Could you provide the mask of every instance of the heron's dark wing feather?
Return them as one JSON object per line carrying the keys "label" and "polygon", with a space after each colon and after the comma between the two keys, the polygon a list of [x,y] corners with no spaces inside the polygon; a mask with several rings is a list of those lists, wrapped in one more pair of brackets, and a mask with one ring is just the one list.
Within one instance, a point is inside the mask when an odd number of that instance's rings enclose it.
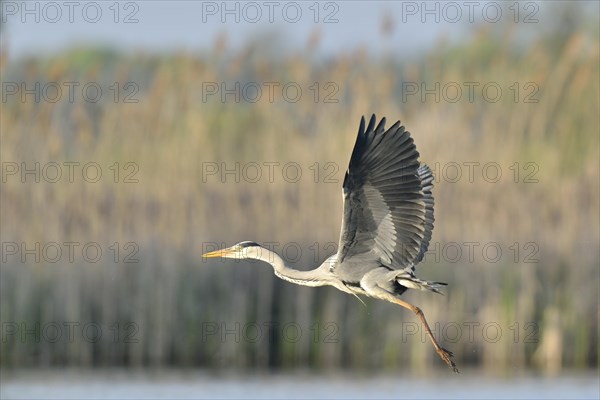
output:
{"label": "heron's dark wing feather", "polygon": [[[385,118],[375,127],[375,117],[373,114],[366,129],[364,116],[361,122],[357,138],[343,186],[344,204],[344,213],[336,269],[353,264],[353,260],[364,262],[374,262],[392,269],[406,268],[421,259],[428,246],[433,226],[433,198],[431,194],[432,174],[427,166],[419,166],[418,153],[409,133],[398,121],[385,132]],[[345,271],[338,271],[346,275]]]}
{"label": "heron's dark wing feather", "polygon": [[432,194],[433,182],[434,178],[431,169],[425,164],[421,164],[418,169],[418,175],[421,181],[422,190],[426,207],[425,216],[425,231],[423,240],[421,244],[420,252],[414,262],[416,264],[422,260],[428,248],[432,236],[432,232],[434,224],[434,199]]}

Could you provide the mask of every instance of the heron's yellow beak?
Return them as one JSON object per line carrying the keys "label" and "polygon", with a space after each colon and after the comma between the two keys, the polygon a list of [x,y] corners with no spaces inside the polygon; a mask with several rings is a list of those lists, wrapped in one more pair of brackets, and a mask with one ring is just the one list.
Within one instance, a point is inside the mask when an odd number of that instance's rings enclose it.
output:
{"label": "heron's yellow beak", "polygon": [[204,258],[210,258],[225,257],[230,254],[234,254],[234,250],[231,248],[225,248],[227,249],[222,249],[206,253],[201,256]]}

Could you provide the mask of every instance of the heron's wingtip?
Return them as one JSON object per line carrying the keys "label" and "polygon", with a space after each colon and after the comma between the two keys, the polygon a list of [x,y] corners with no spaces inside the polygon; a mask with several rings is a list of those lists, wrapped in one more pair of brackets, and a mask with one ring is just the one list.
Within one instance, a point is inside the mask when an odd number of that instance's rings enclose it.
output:
{"label": "heron's wingtip", "polygon": [[365,128],[365,117],[364,114],[361,118],[360,124],[359,127],[359,135],[360,135],[364,134]]}

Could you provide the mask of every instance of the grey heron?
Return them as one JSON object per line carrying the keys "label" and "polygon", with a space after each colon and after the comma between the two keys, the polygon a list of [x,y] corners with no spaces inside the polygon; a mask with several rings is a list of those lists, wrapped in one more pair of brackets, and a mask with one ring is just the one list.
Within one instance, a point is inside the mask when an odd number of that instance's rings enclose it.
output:
{"label": "grey heron", "polygon": [[373,114],[365,130],[365,117],[361,119],[357,138],[343,184],[344,211],[338,250],[336,254],[328,258],[318,268],[307,271],[296,270],[287,266],[285,261],[276,253],[254,242],[248,241],[241,242],[231,247],[207,253],[202,256],[260,260],[273,265],[275,275],[284,280],[304,286],[333,286],[344,292],[356,295],[364,295],[397,304],[414,312],[420,320],[438,355],[455,372],[459,371],[451,358],[453,353],[441,347],[433,335],[421,309],[401,299],[401,295],[409,289],[427,290],[437,293],[445,283],[421,280],[415,276],[415,266],[423,259],[431,239],[434,221],[433,176],[431,169],[418,160],[419,154],[409,132],[398,121],[385,131],[385,117],[376,125],[376,118]]}

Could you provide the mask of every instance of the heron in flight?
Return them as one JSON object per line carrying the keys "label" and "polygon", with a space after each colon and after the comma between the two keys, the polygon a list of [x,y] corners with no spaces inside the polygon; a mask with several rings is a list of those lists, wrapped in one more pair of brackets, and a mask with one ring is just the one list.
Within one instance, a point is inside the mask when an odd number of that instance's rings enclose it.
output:
{"label": "heron in flight", "polygon": [[445,283],[421,280],[415,276],[415,266],[423,259],[431,239],[434,219],[433,176],[429,166],[418,161],[419,154],[409,132],[398,121],[386,130],[384,117],[376,126],[376,118],[374,114],[365,130],[365,118],[362,117],[357,138],[343,184],[344,210],[338,252],[327,259],[318,268],[308,271],[301,271],[290,268],[279,255],[251,241],[241,242],[231,247],[207,253],[202,256],[260,260],[273,265],[275,275],[284,280],[304,286],[333,286],[344,292],[356,295],[364,295],[397,304],[414,312],[420,320],[438,355],[455,372],[459,371],[451,358],[453,353],[441,347],[433,335],[421,309],[401,299],[401,295],[409,289],[427,290],[437,293]]}

